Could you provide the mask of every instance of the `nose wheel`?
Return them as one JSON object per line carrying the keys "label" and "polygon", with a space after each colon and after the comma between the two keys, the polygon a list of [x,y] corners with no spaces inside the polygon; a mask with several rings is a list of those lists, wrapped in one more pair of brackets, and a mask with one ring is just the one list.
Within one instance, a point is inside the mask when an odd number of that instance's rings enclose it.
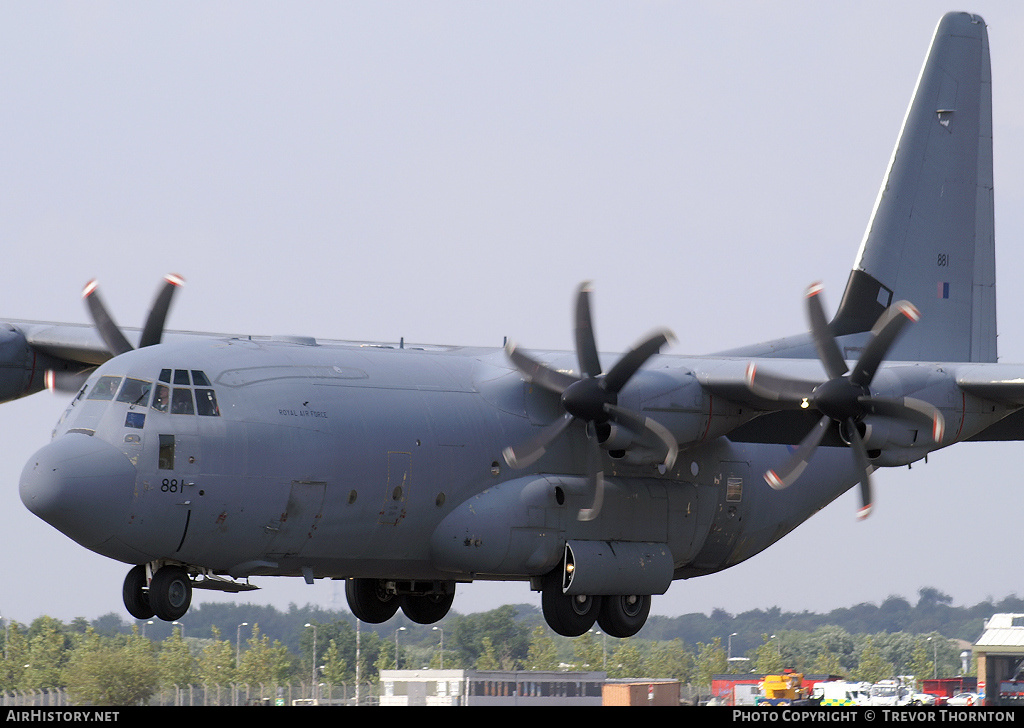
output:
{"label": "nose wheel", "polygon": [[165,621],[174,621],[180,619],[189,609],[192,597],[192,583],[185,568],[171,564],[162,566],[154,573],[147,586],[147,565],[143,564],[132,568],[126,577],[123,588],[123,598],[126,609],[136,619],[148,619],[155,616]]}

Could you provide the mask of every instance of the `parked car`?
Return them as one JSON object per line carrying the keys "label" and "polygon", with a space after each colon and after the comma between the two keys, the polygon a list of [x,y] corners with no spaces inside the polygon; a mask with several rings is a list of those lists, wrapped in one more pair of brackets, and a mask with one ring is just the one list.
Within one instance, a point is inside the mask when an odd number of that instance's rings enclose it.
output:
{"label": "parked car", "polygon": [[970,692],[965,692],[954,695],[947,700],[947,705],[952,706],[970,706],[979,704],[979,698],[978,694]]}

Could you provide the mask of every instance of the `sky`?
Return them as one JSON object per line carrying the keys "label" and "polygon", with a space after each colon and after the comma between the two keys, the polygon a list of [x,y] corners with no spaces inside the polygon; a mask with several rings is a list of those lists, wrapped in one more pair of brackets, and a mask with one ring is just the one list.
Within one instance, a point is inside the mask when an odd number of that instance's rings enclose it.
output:
{"label": "sky", "polygon": [[[947,9],[976,11],[988,22],[993,68],[996,225],[1000,361],[1024,363],[1024,287],[1016,283],[1024,256],[1017,243],[1024,231],[1024,3],[989,0],[958,7],[930,2],[700,2],[568,0],[549,2],[110,2],[0,3],[0,251],[0,318],[87,322],[79,291],[94,276],[121,325],[140,326],[163,273],[176,272],[187,278],[168,323],[174,329],[500,347],[505,336],[533,349],[570,349],[572,296],[579,281],[593,280],[595,325],[601,350],[622,351],[653,327],[668,326],[679,338],[670,353],[704,354],[805,331],[802,291],[821,280],[832,308],[842,293],[936,23]],[[767,551],[721,574],[681,581],[653,602],[654,615],[768,609],[823,611],[935,587],[962,605],[1024,592],[1019,555],[1024,507],[1018,486],[1023,443],[967,443],[933,454],[927,462],[875,474],[875,510],[867,521],[856,522],[857,493],[849,492]],[[17,493],[21,468],[46,441],[67,399],[44,392],[0,407],[0,615],[26,623],[43,613],[64,620],[124,612],[120,594],[127,567],[83,549],[26,511]],[[237,596],[197,593],[194,602],[229,600],[346,608],[340,583],[255,577],[261,591]],[[540,600],[524,583],[478,583],[460,588],[453,609],[463,613]]]}

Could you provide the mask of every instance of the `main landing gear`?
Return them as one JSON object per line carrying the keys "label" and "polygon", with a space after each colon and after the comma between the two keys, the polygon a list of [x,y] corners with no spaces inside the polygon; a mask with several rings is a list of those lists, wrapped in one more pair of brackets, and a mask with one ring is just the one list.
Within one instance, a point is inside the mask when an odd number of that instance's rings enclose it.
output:
{"label": "main landing gear", "polygon": [[410,621],[422,624],[433,624],[446,616],[452,605],[455,593],[454,583],[444,582],[420,582],[351,578],[346,581],[346,595],[351,612],[361,621],[374,624],[383,623],[395,615],[400,607]]}
{"label": "main landing gear", "polygon": [[649,614],[651,603],[651,595],[566,595],[562,589],[562,569],[558,568],[544,577],[541,587],[543,614],[550,628],[559,635],[570,637],[580,636],[590,630],[596,623],[608,635],[617,638],[626,638],[634,635],[643,627]]}
{"label": "main landing gear", "polygon": [[123,587],[123,598],[126,609],[135,619],[146,620],[155,616],[165,621],[177,621],[188,611],[192,597],[192,582],[185,568],[175,564],[166,564],[157,569],[150,578],[150,566],[143,564],[131,569],[125,579]]}

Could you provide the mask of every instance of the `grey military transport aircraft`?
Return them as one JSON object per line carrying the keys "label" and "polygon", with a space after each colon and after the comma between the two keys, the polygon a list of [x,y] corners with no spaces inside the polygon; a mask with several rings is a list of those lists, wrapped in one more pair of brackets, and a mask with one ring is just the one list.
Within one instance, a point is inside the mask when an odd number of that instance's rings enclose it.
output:
{"label": "grey military transport aircraft", "polygon": [[541,593],[545,620],[559,635],[578,636],[597,623],[609,636],[630,637],[646,623],[652,596],[665,593],[673,582],[726,569],[765,549],[847,490],[859,486],[862,517],[872,506],[871,475],[877,468],[906,465],[962,440],[1024,440],[1024,365],[996,364],[995,285],[990,64],[986,25],[975,14],[951,13],[941,18],[838,310],[829,321],[818,285],[807,290],[810,333],[713,355],[663,355],[671,334],[657,330],[621,356],[601,355],[595,342],[587,284],[576,293],[573,352],[530,352],[514,344],[493,349],[165,333],[163,324],[180,279],[168,276],[142,330],[121,331],[103,306],[95,282],[83,291],[95,326],[15,321],[0,331],[0,399],[9,400],[50,387],[75,393],[52,438],[24,467],[19,492],[28,509],[83,546],[131,566],[123,585],[124,606],[137,619],[177,620],[188,610],[194,588],[244,592],[256,576],[344,579],[351,612],[366,623],[386,622],[400,607],[410,620],[428,625],[448,614],[459,582],[519,579]]}

